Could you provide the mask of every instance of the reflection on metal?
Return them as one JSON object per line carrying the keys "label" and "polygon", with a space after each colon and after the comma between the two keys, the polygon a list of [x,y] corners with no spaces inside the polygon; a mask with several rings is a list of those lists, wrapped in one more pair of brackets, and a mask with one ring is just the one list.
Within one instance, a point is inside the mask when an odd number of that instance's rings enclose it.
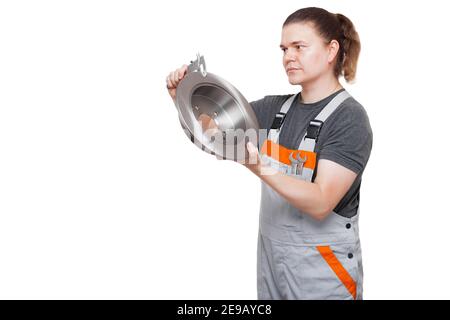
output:
{"label": "reflection on metal", "polygon": [[182,124],[188,130],[187,134],[192,134],[194,143],[203,150],[221,159],[239,161],[249,158],[246,149],[246,142],[251,141],[256,147],[259,127],[257,119],[251,106],[240,92],[233,86],[225,80],[207,71],[204,56],[197,55],[197,59],[190,64],[186,75],[177,87],[176,98],[176,103]]}

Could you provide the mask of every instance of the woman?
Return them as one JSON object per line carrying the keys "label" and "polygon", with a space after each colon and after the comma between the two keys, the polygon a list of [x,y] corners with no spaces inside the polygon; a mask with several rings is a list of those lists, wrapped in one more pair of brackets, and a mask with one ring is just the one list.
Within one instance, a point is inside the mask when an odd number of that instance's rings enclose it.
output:
{"label": "woman", "polygon": [[[291,14],[283,24],[281,44],[283,64],[291,85],[301,85],[302,91],[295,95],[269,96],[251,103],[261,127],[268,130],[268,139],[261,144],[260,152],[251,144],[247,145],[252,161],[244,165],[261,179],[262,183],[259,236],[258,241],[258,299],[362,299],[362,262],[358,228],[359,206],[359,193],[362,174],[369,158],[372,146],[372,130],[365,110],[340,84],[339,77],[343,76],[346,81],[352,81],[355,76],[360,47],[359,37],[351,21],[341,14],[333,14],[323,9],[313,7],[301,9]],[[169,74],[167,84],[170,96],[175,99],[176,87],[185,74],[187,65]]]}

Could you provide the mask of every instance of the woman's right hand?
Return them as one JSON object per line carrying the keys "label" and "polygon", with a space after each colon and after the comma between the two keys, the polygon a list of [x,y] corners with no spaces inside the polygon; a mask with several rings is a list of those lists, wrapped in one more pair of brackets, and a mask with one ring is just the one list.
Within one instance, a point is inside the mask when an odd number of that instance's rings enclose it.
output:
{"label": "woman's right hand", "polygon": [[183,66],[179,68],[174,71],[170,72],[166,79],[166,81],[168,92],[171,97],[175,102],[176,94],[176,89],[179,83],[185,76],[186,75],[188,66],[187,65],[183,65]]}

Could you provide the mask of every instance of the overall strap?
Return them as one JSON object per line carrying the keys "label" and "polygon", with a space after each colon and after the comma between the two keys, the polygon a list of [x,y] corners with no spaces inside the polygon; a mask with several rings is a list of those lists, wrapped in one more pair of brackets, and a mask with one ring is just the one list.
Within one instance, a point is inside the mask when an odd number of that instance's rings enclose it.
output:
{"label": "overall strap", "polygon": [[298,97],[298,93],[290,97],[285,101],[280,110],[276,115],[268,134],[268,139],[276,143],[278,143],[279,135],[284,123],[285,117],[288,111],[297,97]]}
{"label": "overall strap", "polygon": [[326,105],[315,119],[311,120],[307,128],[307,131],[304,135],[298,148],[300,150],[302,150],[314,152],[316,142],[323,124],[326,120],[345,100],[351,96],[348,92],[344,90],[337,95]]}

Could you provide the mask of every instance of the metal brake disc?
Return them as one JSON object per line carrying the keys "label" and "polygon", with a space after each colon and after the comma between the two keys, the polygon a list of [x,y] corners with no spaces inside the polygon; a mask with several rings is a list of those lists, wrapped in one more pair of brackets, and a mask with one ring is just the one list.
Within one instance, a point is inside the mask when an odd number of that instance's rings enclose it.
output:
{"label": "metal brake disc", "polygon": [[198,54],[197,59],[190,64],[186,75],[177,87],[176,96],[176,104],[179,114],[180,121],[185,129],[186,134],[194,137],[191,141],[204,151],[216,155],[217,158],[239,161],[249,158],[245,143],[250,140],[256,147],[259,127],[257,118],[251,106],[240,92],[230,83],[214,74],[207,72],[204,57]]}

